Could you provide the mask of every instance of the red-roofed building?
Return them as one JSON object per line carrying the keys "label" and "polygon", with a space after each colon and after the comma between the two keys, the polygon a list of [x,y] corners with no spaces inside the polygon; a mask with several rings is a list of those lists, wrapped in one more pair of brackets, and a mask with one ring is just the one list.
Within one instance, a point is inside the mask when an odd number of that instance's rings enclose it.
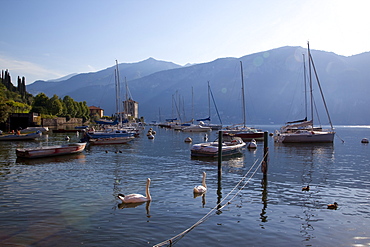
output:
{"label": "red-roofed building", "polygon": [[104,114],[104,110],[98,107],[94,106],[89,106],[90,114],[90,116],[98,115],[100,119],[101,118],[102,118]]}

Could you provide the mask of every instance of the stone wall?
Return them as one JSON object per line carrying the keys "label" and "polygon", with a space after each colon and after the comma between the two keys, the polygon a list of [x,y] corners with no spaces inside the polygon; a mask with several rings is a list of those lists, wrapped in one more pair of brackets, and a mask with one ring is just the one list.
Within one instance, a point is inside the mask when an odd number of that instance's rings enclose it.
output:
{"label": "stone wall", "polygon": [[42,126],[50,126],[67,125],[74,125],[79,126],[83,124],[82,122],[82,118],[72,118],[68,121],[66,121],[66,118],[62,117],[57,117],[59,118],[49,119],[42,119]]}

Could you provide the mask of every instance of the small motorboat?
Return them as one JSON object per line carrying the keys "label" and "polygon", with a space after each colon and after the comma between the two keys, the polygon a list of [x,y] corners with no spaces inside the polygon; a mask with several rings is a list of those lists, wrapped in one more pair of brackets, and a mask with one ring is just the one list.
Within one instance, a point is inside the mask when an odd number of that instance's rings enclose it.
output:
{"label": "small motorboat", "polygon": [[35,140],[37,138],[41,137],[42,135],[41,131],[36,131],[36,132],[28,134],[21,134],[18,132],[14,134],[6,135],[4,135],[0,136],[0,141],[13,141],[30,140]]}
{"label": "small motorboat", "polygon": [[49,146],[45,146],[33,148],[22,148],[16,149],[16,154],[18,158],[37,158],[54,156],[70,154],[79,153],[83,151],[85,149],[86,143],[69,143],[71,144],[61,145]]}
{"label": "small motorboat", "polygon": [[[218,148],[219,144],[218,141],[214,141],[216,142],[208,142],[204,143],[194,144],[191,149],[191,156],[194,157],[214,157],[212,158],[218,157]],[[242,153],[243,148],[247,145],[246,144],[240,137],[231,137],[230,135],[229,140],[222,141],[222,157],[229,156]]]}

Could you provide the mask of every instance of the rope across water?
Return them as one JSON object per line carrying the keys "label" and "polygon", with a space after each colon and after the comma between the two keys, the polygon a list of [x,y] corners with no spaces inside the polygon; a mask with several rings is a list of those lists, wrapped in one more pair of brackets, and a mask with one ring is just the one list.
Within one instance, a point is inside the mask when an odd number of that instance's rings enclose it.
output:
{"label": "rope across water", "polygon": [[[256,166],[258,159],[257,159],[247,172],[234,187],[225,197],[204,216],[194,224],[193,225],[177,235],[169,239],[155,245],[153,246],[155,247],[159,247],[167,245],[170,246],[176,243],[177,242],[189,232],[197,226],[204,222],[210,217],[213,212],[221,210],[223,208],[231,203],[231,202],[239,193],[249,182],[255,174],[260,167],[264,159]],[[244,185],[240,188],[238,190],[237,189],[243,181],[245,181]],[[226,199],[231,196],[231,198],[227,200],[225,204]],[[236,192],[233,196],[232,193],[236,190]],[[249,178],[246,177],[250,174]]]}

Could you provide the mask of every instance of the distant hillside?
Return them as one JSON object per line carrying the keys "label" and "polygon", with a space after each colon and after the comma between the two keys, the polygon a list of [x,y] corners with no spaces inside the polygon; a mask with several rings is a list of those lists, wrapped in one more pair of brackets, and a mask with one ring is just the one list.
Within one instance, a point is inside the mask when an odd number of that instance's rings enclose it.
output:
{"label": "distant hillside", "polygon": [[[139,102],[139,115],[145,117],[147,122],[154,120],[158,121],[173,117],[180,117],[185,121],[194,118],[208,117],[208,98],[207,81],[209,81],[217,106],[224,124],[238,123],[242,122],[240,61],[242,61],[245,86],[247,110],[247,124],[252,125],[275,123],[280,125],[287,121],[303,118],[305,114],[304,107],[304,92],[302,55],[307,53],[305,48],[299,47],[282,47],[273,50],[252,54],[239,58],[221,58],[208,63],[190,65],[182,67],[172,63],[156,61],[152,58],[135,64],[120,64],[120,74],[123,82],[125,76],[133,100]],[[328,107],[334,124],[370,124],[370,116],[367,111],[370,101],[368,94],[370,87],[369,80],[370,52],[348,57],[341,56],[323,51],[311,50],[315,64]],[[105,115],[113,114],[115,107],[114,67],[94,73],[80,74],[67,80],[58,82],[48,82],[38,81],[28,86],[26,90],[33,93],[44,92],[50,97],[55,94],[61,97],[68,95],[77,101],[86,101],[88,105],[94,105],[105,109]],[[211,111],[212,119],[218,123],[215,110],[212,104]],[[315,86],[314,91],[315,99],[320,100],[319,89]],[[316,105],[321,114],[324,110],[320,101]],[[322,124],[328,124],[327,119],[320,114]],[[122,85],[122,99],[124,99],[125,91]]]}
{"label": "distant hillside", "polygon": [[[59,96],[71,95],[78,91],[83,94],[85,93],[79,91],[82,88],[94,86],[98,88],[113,84],[114,86],[114,75],[115,65],[108,68],[97,72],[78,74],[72,76],[68,76],[64,81],[62,78],[56,80],[46,81],[37,81],[27,86],[27,91],[35,95],[42,92],[51,98],[55,93]],[[158,61],[152,58],[136,63],[123,63],[119,64],[119,72],[123,80],[125,77],[127,81],[137,79],[149,75],[158,71],[181,67],[181,66],[170,62]],[[98,96],[102,91],[97,91]]]}

